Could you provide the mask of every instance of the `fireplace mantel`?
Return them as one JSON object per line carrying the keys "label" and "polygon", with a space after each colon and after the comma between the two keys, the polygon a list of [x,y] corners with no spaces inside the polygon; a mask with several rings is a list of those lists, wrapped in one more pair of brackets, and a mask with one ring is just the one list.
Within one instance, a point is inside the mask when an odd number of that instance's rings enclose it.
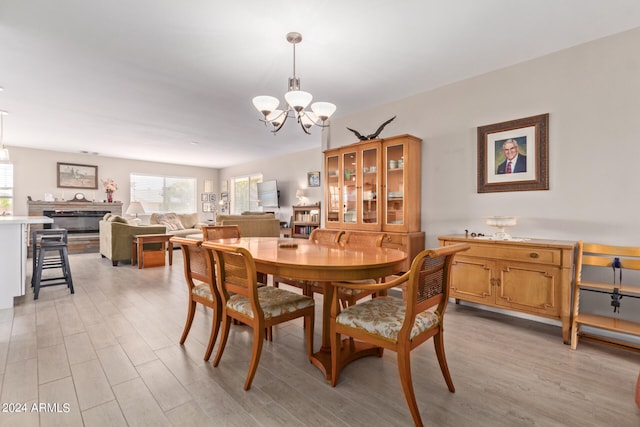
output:
{"label": "fireplace mantel", "polygon": [[85,210],[89,211],[104,210],[110,210],[113,214],[122,215],[122,202],[115,202],[111,203],[103,202],[88,202],[66,201],[56,201],[52,202],[44,201],[28,201],[28,212],[29,216],[42,216],[42,212],[45,210]]}

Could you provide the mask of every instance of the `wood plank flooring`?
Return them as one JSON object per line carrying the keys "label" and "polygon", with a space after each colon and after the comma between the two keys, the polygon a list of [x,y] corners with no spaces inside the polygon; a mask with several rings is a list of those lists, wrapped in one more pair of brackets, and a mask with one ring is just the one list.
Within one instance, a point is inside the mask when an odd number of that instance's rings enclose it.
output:
{"label": "wood plank flooring", "polygon": [[[174,265],[139,270],[126,264],[115,267],[95,253],[70,255],[76,295],[70,295],[64,286],[41,289],[39,301],[34,301],[31,293],[18,300],[14,310],[0,310],[0,426],[409,426],[413,424],[399,384],[395,353],[386,351],[383,358],[365,358],[351,364],[342,373],[339,384],[333,389],[306,359],[301,320],[274,328],[274,342],[266,343],[251,391],[242,389],[249,363],[251,338],[248,327],[234,326],[218,369],[202,360],[209,334],[211,313],[199,308],[190,334],[184,346],[178,344],[186,313],[186,295],[180,251],[175,251]],[[562,343],[559,327],[452,304],[447,311],[445,345],[456,393],[449,393],[440,372],[431,342],[425,344],[411,354],[416,396],[425,424],[433,426],[640,426],[640,413],[633,401],[633,390],[640,367],[639,354],[581,341],[576,352]],[[321,296],[317,296],[316,349],[320,341],[320,318]]]}

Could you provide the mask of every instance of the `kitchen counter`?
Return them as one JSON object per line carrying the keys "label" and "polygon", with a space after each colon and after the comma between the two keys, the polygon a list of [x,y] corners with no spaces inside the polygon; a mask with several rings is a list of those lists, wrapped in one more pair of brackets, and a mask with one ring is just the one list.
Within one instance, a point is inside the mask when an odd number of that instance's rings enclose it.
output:
{"label": "kitchen counter", "polygon": [[0,309],[13,308],[14,297],[25,295],[26,288],[26,266],[28,249],[27,247],[29,239],[29,224],[42,224],[54,222],[51,218],[44,216],[0,216],[0,270],[3,276],[0,285]]}

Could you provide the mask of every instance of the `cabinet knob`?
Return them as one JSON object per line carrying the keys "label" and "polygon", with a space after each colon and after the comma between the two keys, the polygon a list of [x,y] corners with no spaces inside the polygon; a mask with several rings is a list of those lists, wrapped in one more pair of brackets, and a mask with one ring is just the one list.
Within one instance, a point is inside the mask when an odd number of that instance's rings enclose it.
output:
{"label": "cabinet knob", "polygon": [[539,257],[538,253],[532,252],[534,253],[530,253],[530,258],[534,258],[535,259]]}

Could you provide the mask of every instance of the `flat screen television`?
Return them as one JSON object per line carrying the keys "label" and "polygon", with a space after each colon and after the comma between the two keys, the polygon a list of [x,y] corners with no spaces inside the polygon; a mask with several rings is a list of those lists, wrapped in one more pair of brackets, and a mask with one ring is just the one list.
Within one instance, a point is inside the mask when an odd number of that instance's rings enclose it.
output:
{"label": "flat screen television", "polygon": [[279,193],[276,180],[272,180],[268,181],[265,181],[257,184],[258,196],[258,202],[261,207],[268,208],[279,208]]}

